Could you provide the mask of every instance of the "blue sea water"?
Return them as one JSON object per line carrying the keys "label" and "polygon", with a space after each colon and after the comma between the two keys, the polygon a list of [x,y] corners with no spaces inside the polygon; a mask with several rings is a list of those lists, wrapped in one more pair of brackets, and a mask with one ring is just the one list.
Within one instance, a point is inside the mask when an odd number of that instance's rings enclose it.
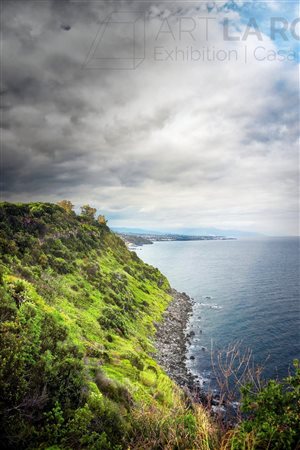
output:
{"label": "blue sea water", "polygon": [[191,327],[195,333],[188,353],[196,358],[188,361],[191,371],[207,382],[212,380],[211,355],[211,348],[226,348],[228,344],[242,340],[242,348],[249,348],[253,351],[254,363],[264,366],[264,378],[282,378],[287,375],[294,359],[300,357],[300,329],[299,248],[300,240],[296,238],[271,238],[266,239],[210,241],[160,242],[145,246],[137,250],[138,255],[146,262],[160,269],[168,278],[173,287],[190,295],[195,301],[191,323]]}

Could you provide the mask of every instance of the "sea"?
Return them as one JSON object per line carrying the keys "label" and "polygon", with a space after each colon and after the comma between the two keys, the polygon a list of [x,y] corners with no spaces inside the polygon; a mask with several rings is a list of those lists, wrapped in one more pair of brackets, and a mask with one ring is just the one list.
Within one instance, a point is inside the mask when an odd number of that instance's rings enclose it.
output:
{"label": "sea", "polygon": [[193,312],[188,329],[193,331],[187,355],[188,368],[204,384],[211,389],[216,389],[215,371],[213,362],[217,355],[238,344],[241,352],[252,352],[252,364],[263,368],[262,377],[266,379],[281,379],[289,375],[293,360],[300,357],[300,280],[299,238],[261,238],[255,239],[184,241],[163,241],[137,248],[137,253],[142,260],[158,268],[169,280],[172,287],[191,296],[194,300]]}

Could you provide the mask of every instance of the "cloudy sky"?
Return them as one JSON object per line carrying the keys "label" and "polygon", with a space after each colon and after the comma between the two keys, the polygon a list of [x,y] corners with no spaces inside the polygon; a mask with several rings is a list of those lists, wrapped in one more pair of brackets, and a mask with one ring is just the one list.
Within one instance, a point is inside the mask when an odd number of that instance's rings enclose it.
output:
{"label": "cloudy sky", "polygon": [[[108,217],[110,225],[149,228],[214,227],[255,231],[273,235],[298,235],[298,189],[299,101],[297,49],[299,30],[297,2],[217,2],[83,1],[10,1],[2,1],[2,54],[3,62],[1,86],[2,134],[1,192],[3,201],[56,201],[66,198],[72,200],[76,207],[88,202]],[[274,28],[285,28],[280,35]]]}

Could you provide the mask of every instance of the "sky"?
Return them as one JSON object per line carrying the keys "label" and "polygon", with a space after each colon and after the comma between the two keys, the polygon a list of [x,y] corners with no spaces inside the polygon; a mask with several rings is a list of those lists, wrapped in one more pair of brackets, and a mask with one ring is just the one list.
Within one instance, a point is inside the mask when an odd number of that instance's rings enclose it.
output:
{"label": "sky", "polygon": [[299,79],[299,14],[297,2],[270,1],[266,2],[221,1],[217,2],[85,1],[10,1],[2,1],[1,146],[1,199],[8,201],[48,201],[71,200],[77,208],[87,202],[106,215],[111,226],[156,229],[172,229],[206,227],[246,230],[272,235],[299,235]]}

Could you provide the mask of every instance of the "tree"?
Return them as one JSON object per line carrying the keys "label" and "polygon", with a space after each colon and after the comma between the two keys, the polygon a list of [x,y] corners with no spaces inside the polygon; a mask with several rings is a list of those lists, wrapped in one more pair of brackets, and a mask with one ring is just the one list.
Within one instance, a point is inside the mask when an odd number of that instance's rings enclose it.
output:
{"label": "tree", "polygon": [[73,211],[74,206],[71,201],[67,200],[62,200],[56,203],[61,207],[68,213],[74,212]]}
{"label": "tree", "polygon": [[97,219],[98,223],[102,225],[106,225],[107,223],[107,221],[104,215],[99,215]]}
{"label": "tree", "polygon": [[82,216],[90,219],[94,219],[95,218],[96,208],[91,207],[90,205],[86,204],[81,207],[81,214]]}

